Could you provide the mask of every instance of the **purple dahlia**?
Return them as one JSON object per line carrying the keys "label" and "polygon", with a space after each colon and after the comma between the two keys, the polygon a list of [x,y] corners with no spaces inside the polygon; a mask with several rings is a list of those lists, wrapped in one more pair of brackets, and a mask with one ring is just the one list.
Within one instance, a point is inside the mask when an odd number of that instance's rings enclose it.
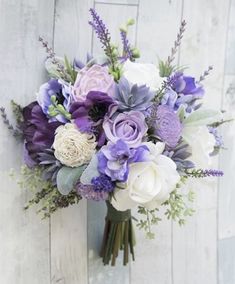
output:
{"label": "purple dahlia", "polygon": [[27,165],[32,166],[37,164],[40,162],[39,157],[39,153],[41,153],[45,150],[51,148],[54,141],[54,134],[57,127],[61,125],[59,121],[49,122],[48,119],[37,102],[33,102],[27,106],[23,110],[23,115],[24,121],[22,125],[22,129],[25,142],[25,152],[24,154]]}

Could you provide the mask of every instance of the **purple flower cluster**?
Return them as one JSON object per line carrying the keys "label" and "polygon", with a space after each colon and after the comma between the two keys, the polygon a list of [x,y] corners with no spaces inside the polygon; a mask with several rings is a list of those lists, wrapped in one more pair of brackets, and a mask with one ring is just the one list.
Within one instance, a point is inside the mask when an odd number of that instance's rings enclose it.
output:
{"label": "purple flower cluster", "polygon": [[197,84],[195,78],[189,76],[185,76],[183,73],[177,73],[172,77],[174,78],[167,88],[165,93],[161,101],[161,104],[170,106],[172,109],[176,110],[182,105],[184,105],[187,112],[190,112],[197,108],[197,100],[200,99],[204,96],[204,90],[202,86],[198,82]]}
{"label": "purple flower cluster", "polygon": [[104,191],[95,190],[95,187],[92,185],[85,185],[79,182],[76,186],[77,193],[83,197],[84,198],[89,200],[100,201],[107,200],[109,195],[108,192]]}
{"label": "purple flower cluster", "polygon": [[127,179],[129,171],[129,163],[140,162],[145,161],[149,149],[145,146],[138,146],[140,147],[130,149],[126,143],[122,140],[118,140],[115,144],[109,141],[108,144],[102,147],[98,154],[98,168],[99,172],[106,175],[111,178],[112,181],[116,181],[125,182]]}

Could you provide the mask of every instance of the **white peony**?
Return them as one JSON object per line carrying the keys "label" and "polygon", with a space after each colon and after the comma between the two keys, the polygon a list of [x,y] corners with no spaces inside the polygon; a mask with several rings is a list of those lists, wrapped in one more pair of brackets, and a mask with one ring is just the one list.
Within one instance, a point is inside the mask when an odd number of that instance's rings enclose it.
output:
{"label": "white peony", "polygon": [[152,90],[154,91],[158,89],[161,85],[164,79],[165,78],[161,78],[159,74],[159,70],[156,65],[152,64],[147,64],[131,62],[132,61],[128,60],[124,63],[123,68],[123,75],[129,82],[133,84],[137,84],[138,86],[142,85],[146,85],[147,86]]}
{"label": "white peony", "polygon": [[73,123],[67,123],[67,124],[60,126],[56,129],[56,133],[53,145],[54,150],[55,148],[54,154],[57,159],[63,164],[69,167],[76,167],[80,166],[89,162],[95,152],[96,144],[94,136],[86,133],[81,133]]}
{"label": "white peony", "polygon": [[183,128],[182,136],[184,139],[189,145],[191,147],[192,153],[191,157],[189,159],[194,163],[197,168],[206,168],[211,164],[211,160],[210,153],[212,153],[214,149],[215,143],[216,142],[214,137],[213,134],[209,133],[207,126],[187,126]]}
{"label": "white peony", "polygon": [[142,143],[150,149],[149,161],[145,162],[140,162],[131,164],[128,179],[123,189],[117,188],[115,190],[114,196],[111,201],[112,205],[119,211],[124,211],[132,208],[138,205],[144,206],[149,209],[157,208],[169,197],[169,193],[175,189],[176,185],[179,181],[180,177],[176,169],[176,164],[169,158],[163,155],[162,155],[165,145],[159,142],[156,145],[151,142]]}

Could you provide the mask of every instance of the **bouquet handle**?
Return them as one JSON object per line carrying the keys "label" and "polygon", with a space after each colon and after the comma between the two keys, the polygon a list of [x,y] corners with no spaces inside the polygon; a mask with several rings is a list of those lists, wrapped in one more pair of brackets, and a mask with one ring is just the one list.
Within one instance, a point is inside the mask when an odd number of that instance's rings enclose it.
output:
{"label": "bouquet handle", "polygon": [[123,250],[123,265],[127,265],[129,258],[129,254],[131,254],[133,261],[135,260],[134,253],[135,238],[131,215],[131,210],[123,211],[118,211],[113,207],[109,201],[106,201],[107,209],[107,213],[105,221],[105,225],[100,255],[103,259],[104,265],[108,265],[111,260],[111,265],[114,266],[120,250]]}

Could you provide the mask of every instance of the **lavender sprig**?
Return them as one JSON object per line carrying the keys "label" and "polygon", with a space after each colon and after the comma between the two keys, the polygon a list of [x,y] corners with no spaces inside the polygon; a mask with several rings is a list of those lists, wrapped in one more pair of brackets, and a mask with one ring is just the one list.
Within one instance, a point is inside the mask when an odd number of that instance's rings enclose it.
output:
{"label": "lavender sprig", "polygon": [[204,80],[205,80],[205,78],[209,75],[211,70],[213,70],[213,66],[209,66],[207,70],[204,71],[204,72],[200,77],[198,81],[198,83],[199,83]]}
{"label": "lavender sprig", "polygon": [[121,30],[120,33],[123,46],[123,55],[125,60],[129,59],[132,60],[133,56],[133,54],[131,50],[131,47],[129,41],[127,37],[127,33],[125,31]]}
{"label": "lavender sprig", "polygon": [[1,116],[3,119],[4,124],[6,124],[7,128],[11,131],[12,135],[16,138],[22,138],[22,132],[19,130],[14,128],[12,124],[10,122],[8,118],[6,113],[5,108],[1,107],[0,108]]}
{"label": "lavender sprig", "polygon": [[46,41],[41,37],[39,37],[39,41],[41,42],[43,47],[45,48],[47,55],[47,59],[51,59],[52,64],[54,64],[57,68],[57,72],[58,70],[59,74],[66,78],[67,78],[67,74],[64,65],[55,57],[55,53],[52,47],[50,47],[47,41]]}
{"label": "lavender sprig", "polygon": [[160,102],[161,99],[164,94],[164,91],[168,88],[172,88],[172,86],[176,83],[180,76],[182,76],[182,73],[181,72],[177,72],[172,75],[173,76],[168,76],[166,80],[163,81],[161,88],[157,91],[157,95],[155,97],[154,101],[156,102]]}
{"label": "lavender sprig", "polygon": [[181,23],[179,31],[177,35],[177,38],[174,43],[174,47],[171,49],[171,53],[169,57],[168,55],[167,62],[167,64],[169,67],[175,58],[175,56],[179,47],[180,47],[182,38],[183,38],[183,35],[185,30],[186,22],[184,19]]}
{"label": "lavender sprig", "polygon": [[102,48],[104,48],[105,53],[110,60],[112,71],[116,71],[116,65],[117,57],[116,53],[115,55],[116,49],[111,43],[111,39],[110,34],[107,28],[102,20],[97,13],[92,7],[89,11],[90,11],[92,17],[92,21],[87,22],[93,27],[93,28],[96,34],[102,45]]}
{"label": "lavender sprig", "polygon": [[191,170],[185,170],[185,172],[188,177],[201,178],[212,176],[215,177],[220,177],[224,175],[223,171],[219,170],[208,169],[202,170],[204,169],[195,169]]}

